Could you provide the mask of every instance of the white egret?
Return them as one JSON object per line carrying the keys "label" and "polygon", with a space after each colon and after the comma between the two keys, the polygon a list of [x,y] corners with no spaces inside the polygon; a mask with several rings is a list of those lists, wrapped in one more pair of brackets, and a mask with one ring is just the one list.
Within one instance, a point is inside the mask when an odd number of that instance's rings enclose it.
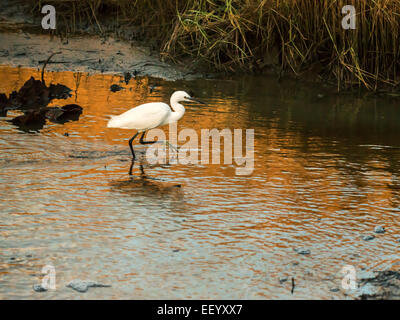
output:
{"label": "white egret", "polygon": [[170,107],[168,104],[161,102],[146,103],[133,108],[117,116],[113,116],[108,122],[107,127],[112,128],[133,129],[138,131],[129,141],[129,145],[133,156],[133,162],[135,159],[135,154],[132,145],[132,143],[139,133],[142,133],[139,143],[144,144],[151,144],[157,141],[144,141],[144,135],[148,130],[180,120],[183,116],[185,112],[185,107],[179,103],[184,101],[205,104],[205,103],[193,98],[187,93],[183,91],[175,91],[170,98]]}

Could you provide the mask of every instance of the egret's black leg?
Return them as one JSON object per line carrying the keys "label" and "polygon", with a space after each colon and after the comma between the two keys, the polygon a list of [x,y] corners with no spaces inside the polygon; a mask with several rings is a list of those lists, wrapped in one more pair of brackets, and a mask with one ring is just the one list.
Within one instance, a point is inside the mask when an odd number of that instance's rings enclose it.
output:
{"label": "egret's black leg", "polygon": [[[140,164],[141,176],[142,178],[146,178],[143,166],[144,165]],[[132,171],[134,164],[134,160],[132,160],[129,171],[129,175],[132,176]]]}
{"label": "egret's black leg", "polygon": [[141,174],[142,178],[146,178],[144,170],[143,165],[140,165]]}
{"label": "egret's black leg", "polygon": [[132,176],[132,171],[134,164],[134,159],[132,159],[129,171],[129,175]]}
{"label": "egret's black leg", "polygon": [[142,144],[153,144],[157,142],[158,141],[144,141],[144,137],[145,133],[144,131],[142,134],[139,142]]}
{"label": "egret's black leg", "polygon": [[136,138],[139,133],[138,131],[129,141],[130,150],[131,150],[133,158],[133,162],[135,159],[135,155],[132,145],[133,140]]}

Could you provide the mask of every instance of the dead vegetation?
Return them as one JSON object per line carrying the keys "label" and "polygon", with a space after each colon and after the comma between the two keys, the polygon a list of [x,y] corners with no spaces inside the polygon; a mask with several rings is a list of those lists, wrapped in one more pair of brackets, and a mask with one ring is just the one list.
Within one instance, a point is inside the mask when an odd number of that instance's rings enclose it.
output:
{"label": "dead vegetation", "polygon": [[[79,25],[87,23],[96,27],[101,34],[106,28],[105,21],[115,21],[116,26],[123,24],[137,27],[138,33],[145,39],[156,39],[163,57],[179,63],[189,57],[194,63],[205,63],[213,69],[229,71],[250,71],[257,72],[272,71],[280,75],[288,73],[300,76],[311,70],[322,79],[334,82],[338,88],[356,86],[376,90],[383,85],[396,90],[399,84],[399,46],[400,42],[399,29],[400,1],[392,0],[359,1],[351,0],[198,0],[143,0],[139,1],[121,0],[50,0],[45,2],[56,7],[58,20],[67,32],[75,32]],[[354,5],[357,13],[356,30],[344,30],[341,25],[341,21],[344,16],[341,12],[342,6],[350,4]],[[41,1],[26,0],[32,2],[32,11],[39,12]]]}

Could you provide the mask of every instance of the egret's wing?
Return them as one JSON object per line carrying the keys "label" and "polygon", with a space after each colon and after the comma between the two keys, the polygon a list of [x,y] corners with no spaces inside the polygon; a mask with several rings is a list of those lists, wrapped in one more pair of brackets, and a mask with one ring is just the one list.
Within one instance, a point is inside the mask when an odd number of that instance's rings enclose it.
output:
{"label": "egret's wing", "polygon": [[122,114],[118,116],[113,117],[108,123],[107,127],[142,130],[148,130],[156,127],[160,125],[165,121],[168,116],[170,112],[170,108],[167,104],[163,103],[147,103],[131,109]]}

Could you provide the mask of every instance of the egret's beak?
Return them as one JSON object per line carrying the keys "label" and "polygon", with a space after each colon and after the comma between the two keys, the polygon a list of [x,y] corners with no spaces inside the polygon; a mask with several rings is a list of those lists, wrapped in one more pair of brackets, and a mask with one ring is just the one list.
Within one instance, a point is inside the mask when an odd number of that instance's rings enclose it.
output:
{"label": "egret's beak", "polygon": [[194,102],[201,104],[206,105],[206,103],[199,100],[195,99],[191,97],[187,98],[189,101]]}

